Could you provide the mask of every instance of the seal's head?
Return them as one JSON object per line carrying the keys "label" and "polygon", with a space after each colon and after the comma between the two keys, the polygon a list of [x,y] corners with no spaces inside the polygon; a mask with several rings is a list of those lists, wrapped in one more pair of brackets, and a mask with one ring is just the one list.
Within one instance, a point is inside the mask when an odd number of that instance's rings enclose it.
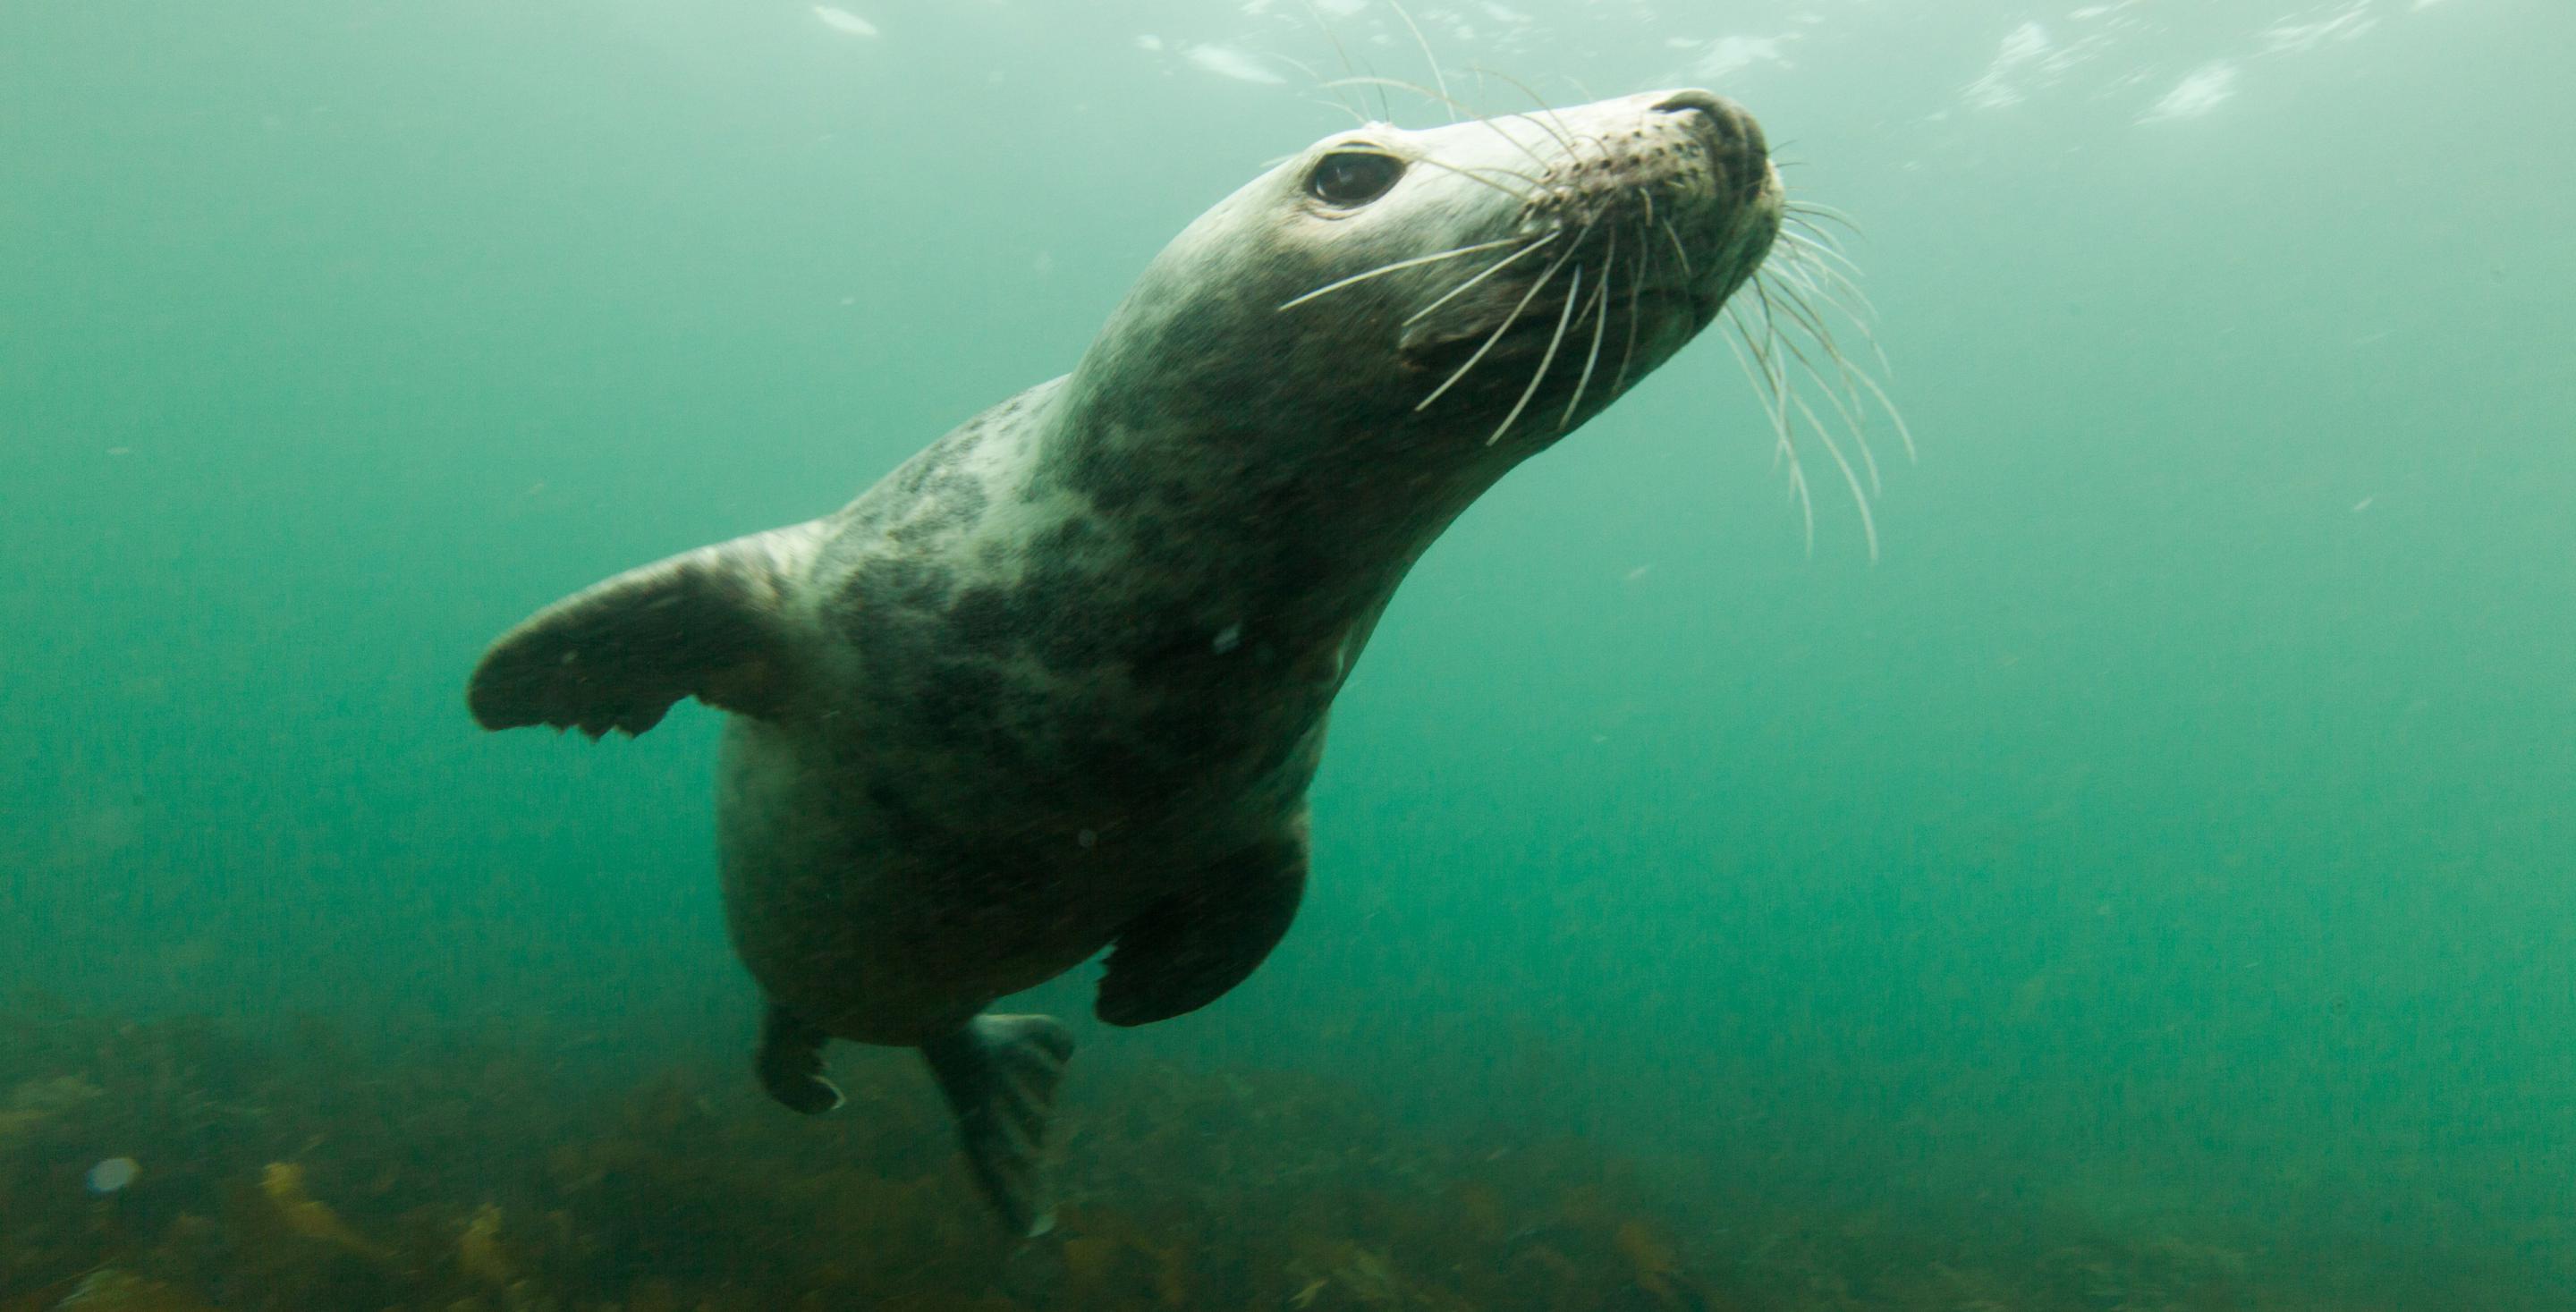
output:
{"label": "seal's head", "polygon": [[1588,420],[1707,327],[1780,239],[1787,206],[1760,127],[1729,100],[1696,90],[1647,93],[1577,107],[1409,130],[1375,122],[1326,137],[1254,179],[1191,223],[1145,271],[1072,375],[1057,444],[1068,479],[1104,511],[1155,516],[1171,530],[1256,521],[1306,555],[1407,562],[1500,475]]}
{"label": "seal's head", "polygon": [[1566,109],[1409,131],[1378,122],[1328,136],[1254,180],[1195,221],[1157,258],[1088,355],[1076,383],[1115,378],[1129,416],[1257,412],[1306,435],[1309,460],[1343,450],[1379,461],[1409,453],[1459,465],[1517,461],[1570,431],[1685,344],[1759,266],[1781,230],[1784,197],[1758,124],[1729,100],[1694,90],[1642,94]]}

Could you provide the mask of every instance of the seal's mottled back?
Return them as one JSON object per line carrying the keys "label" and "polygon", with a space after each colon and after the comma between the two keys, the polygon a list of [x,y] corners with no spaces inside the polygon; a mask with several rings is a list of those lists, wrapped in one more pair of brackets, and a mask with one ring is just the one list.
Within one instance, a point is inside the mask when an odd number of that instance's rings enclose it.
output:
{"label": "seal's mottled back", "polygon": [[983,1011],[1111,946],[1096,1012],[1110,1024],[1138,1025],[1202,1007],[1248,976],[1288,929],[1307,877],[1307,790],[1322,751],[1327,711],[1399,581],[1444,527],[1508,470],[1579,426],[1707,326],[1780,235],[1782,196],[1758,127],[1730,102],[1691,90],[1413,132],[1377,123],[1326,138],[1214,206],[1155,259],[1073,371],[974,417],[832,516],[684,554],[616,577],[544,610],[498,641],[473,676],[469,703],[480,723],[644,732],[684,695],[729,712],[719,789],[722,862],[731,937],[770,1002],[757,1068],[777,1099],[804,1112],[837,1104],[819,1055],[827,1038],[921,1047],[959,1120],[976,1178],[1014,1226],[1031,1233],[1047,1223],[1036,1159],[1069,1040],[1054,1020]]}

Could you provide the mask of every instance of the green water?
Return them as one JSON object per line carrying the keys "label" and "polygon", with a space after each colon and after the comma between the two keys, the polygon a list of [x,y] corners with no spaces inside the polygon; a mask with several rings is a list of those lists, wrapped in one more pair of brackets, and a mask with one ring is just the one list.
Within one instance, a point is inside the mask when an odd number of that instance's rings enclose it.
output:
{"label": "green water", "polygon": [[[1752,393],[1713,335],[1484,500],[1409,581],[1340,705],[1316,807],[1316,878],[1295,931],[1258,976],[1207,1012],[1136,1033],[1086,1028],[1076,1083],[1143,1064],[1327,1077],[1429,1137],[1505,1122],[1645,1163],[1711,1262],[1755,1243],[1749,1200],[1966,1237],[2026,1226],[2187,1236],[2314,1279],[2317,1308],[2566,1307],[2576,1283],[2576,368],[2575,120],[2559,91],[2576,16],[2556,0],[2028,7],[1996,0],[1627,5],[1531,0],[1416,14],[1459,88],[1506,112],[1526,102],[1466,66],[1502,67],[1554,100],[1704,82],[1762,117],[1799,193],[1846,210],[1920,462],[1886,447],[1878,561],[1830,478],[1808,551]],[[873,35],[794,3],[0,4],[0,987],[109,1017],[206,1013],[249,1028],[306,1015],[358,1032],[547,1025],[635,1054],[738,1061],[755,1005],[723,942],[709,849],[713,713],[691,708],[631,744],[475,732],[460,692],[481,645],[536,605],[629,564],[827,511],[972,411],[1069,367],[1126,284],[1173,232],[1264,164],[1347,121],[1292,59],[1338,76],[1336,53],[1295,4],[859,4]],[[1391,10],[1335,4],[1326,18],[1356,61],[1391,78],[1427,75]],[[1084,1017],[1090,971],[1030,1000]],[[1399,120],[1447,117],[1392,91]]]}

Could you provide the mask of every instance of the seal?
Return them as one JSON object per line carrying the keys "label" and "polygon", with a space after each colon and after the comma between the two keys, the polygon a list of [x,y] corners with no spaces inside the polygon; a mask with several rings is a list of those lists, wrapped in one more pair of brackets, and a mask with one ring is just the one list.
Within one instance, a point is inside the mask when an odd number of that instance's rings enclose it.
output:
{"label": "seal", "polygon": [[1110,948],[1094,1010],[1109,1025],[1138,1026],[1202,1008],[1248,977],[1288,930],[1308,879],[1308,802],[1332,703],[1402,578],[1442,530],[1505,473],[1591,418],[1710,323],[1780,235],[1784,198],[1758,125],[1730,101],[1691,89],[1412,131],[1376,122],[1327,137],[1253,180],[1194,221],[1150,264],[1072,371],[969,419],[828,517],[699,549],[616,576],[542,610],[495,642],[471,677],[468,705],[479,724],[642,734],[687,696],[727,713],[719,775],[719,844],[729,937],[768,1001],[755,1068],[778,1102],[811,1113],[839,1104],[820,1057],[828,1039],[918,1047],[952,1108],[975,1179],[1010,1227],[1033,1235],[1050,1221],[1039,1155],[1071,1038],[1057,1020],[985,1010]]}

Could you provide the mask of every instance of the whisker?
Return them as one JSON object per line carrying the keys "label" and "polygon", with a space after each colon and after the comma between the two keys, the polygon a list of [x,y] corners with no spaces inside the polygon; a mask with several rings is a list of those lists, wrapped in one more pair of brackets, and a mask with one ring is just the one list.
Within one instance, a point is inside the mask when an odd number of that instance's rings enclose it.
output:
{"label": "whisker", "polygon": [[[1726,312],[1730,323],[1736,329],[1736,337],[1724,339],[1746,377],[1756,388],[1756,396],[1774,430],[1775,439],[1780,437],[1781,418],[1777,408],[1767,356],[1754,344],[1750,325],[1731,305]],[[1785,460],[1795,462],[1794,452],[1785,441],[1775,441],[1774,454],[1775,465]],[[1755,363],[1756,358],[1762,359],[1762,367],[1757,370]]]}
{"label": "whisker", "polygon": [[[1310,19],[1334,50],[1346,73],[1356,77],[1358,70],[1345,45],[1310,0],[1301,0],[1301,4],[1308,14]],[[1327,82],[1322,85],[1339,93],[1340,87],[1334,83]],[[1364,113],[1354,110],[1364,126],[1369,121]],[[1385,110],[1384,99],[1381,94],[1381,110]],[[1391,113],[1385,117],[1391,119]]]}
{"label": "whisker", "polygon": [[1814,553],[1815,529],[1813,501],[1809,483],[1803,472],[1803,466],[1792,464],[1788,473],[1792,494],[1801,508],[1802,516],[1804,551],[1811,559]]}
{"label": "whisker", "polygon": [[1577,265],[1554,333],[1526,388],[1507,415],[1486,440],[1488,446],[1494,445],[1519,417],[1542,384],[1565,335],[1581,286],[1583,268]]}
{"label": "whisker", "polygon": [[[1356,124],[1365,127],[1370,121],[1365,114],[1336,90],[1333,101],[1327,102],[1311,97],[1305,98],[1319,104],[1328,104],[1352,116]],[[1279,55],[1274,57],[1303,73],[1320,88],[1330,89],[1322,73],[1311,65],[1289,56]]]}
{"label": "whisker", "polygon": [[1546,234],[1532,241],[1530,245],[1499,260],[1494,264],[1458,285],[1407,317],[1400,326],[1409,326],[1435,311],[1450,300],[1470,289],[1514,262],[1549,244],[1562,234],[1561,229]]}
{"label": "whisker", "polygon": [[1784,213],[1782,231],[1801,234],[1827,249],[1840,253],[1843,248],[1843,238],[1841,234],[1822,227],[1793,212]]}
{"label": "whisker", "polygon": [[1586,361],[1573,394],[1559,422],[1560,431],[1570,424],[1584,396],[1599,361],[1609,310],[1611,280],[1615,270],[1617,228],[1613,226],[1606,240],[1601,279],[1595,290],[1594,299],[1599,302],[1599,311],[1595,317],[1595,327]]}
{"label": "whisker", "polygon": [[1884,496],[1883,483],[1873,444],[1869,441],[1856,395],[1847,400],[1801,356],[1799,361],[1807,367],[1809,375],[1824,387],[1828,402],[1845,425],[1859,453],[1871,496]]}
{"label": "whisker", "polygon": [[[1339,110],[1352,116],[1355,126],[1366,127],[1370,120],[1348,104],[1338,100],[1327,100],[1320,97],[1300,97],[1309,103]],[[1285,157],[1280,160],[1273,160],[1273,164],[1284,161]]]}
{"label": "whisker", "polygon": [[1902,414],[1878,382],[1865,373],[1855,373],[1854,379],[1871,393],[1896,428],[1909,463],[1917,461],[1917,449],[1909,427]]}
{"label": "whisker", "polygon": [[1849,276],[1836,267],[1809,258],[1802,252],[1793,251],[1790,255],[1765,262],[1764,272],[1776,275],[1841,313],[1857,328],[1867,334],[1870,321],[1876,317],[1876,306]]}
{"label": "whisker", "polygon": [[[1827,347],[1835,353],[1837,363],[1847,385],[1858,384],[1871,392],[1896,426],[1910,462],[1916,457],[1910,430],[1880,384],[1866,369],[1855,367],[1841,353],[1838,345],[1828,336],[1824,340]],[[1825,290],[1808,287],[1820,300],[1840,311],[1869,346],[1881,373],[1893,376],[1893,367],[1870,322],[1871,315],[1858,313]],[[1854,408],[1858,409],[1858,397],[1854,395]],[[1853,295],[1861,295],[1856,288],[1851,288]],[[1792,271],[1784,270],[1784,277]],[[1846,279],[1843,286],[1851,286]]]}
{"label": "whisker", "polygon": [[1527,239],[1514,237],[1479,243],[1389,263],[1324,285],[1280,304],[1276,309],[1284,311],[1343,288],[1390,273],[1518,243]]}
{"label": "whisker", "polygon": [[1489,187],[1528,205],[1537,203],[1541,198],[1540,193],[1506,186],[1482,175],[1488,172],[1500,172],[1538,187],[1539,181],[1516,172],[1487,166],[1470,167],[1453,165],[1429,156],[1408,155],[1397,157],[1406,159],[1408,163],[1423,164]]}
{"label": "whisker", "polygon": [[1729,349],[1735,353],[1740,366],[1757,388],[1757,397],[1774,431],[1774,463],[1796,465],[1797,455],[1786,426],[1786,411],[1780,374],[1775,370],[1771,354],[1764,344],[1756,341],[1749,315],[1736,304],[1730,304],[1726,312],[1742,343],[1740,350],[1735,340],[1728,340]]}
{"label": "whisker", "polygon": [[[1876,312],[1875,307],[1853,282],[1831,266],[1794,261],[1785,261],[1776,269],[1766,265],[1764,273],[1774,273],[1793,282],[1798,289],[1840,312],[1869,345],[1881,373],[1892,376],[1894,371],[1872,325]],[[1859,299],[1858,308],[1845,302],[1838,292]],[[1818,276],[1830,278],[1830,282],[1815,282]]]}
{"label": "whisker", "polygon": [[1810,202],[1791,201],[1787,207],[1787,212],[1792,215],[1824,219],[1842,227],[1854,235],[1863,235],[1856,221],[1842,211]]}
{"label": "whisker", "polygon": [[1814,507],[1799,457],[1788,426],[1783,383],[1763,348],[1756,343],[1747,318],[1730,314],[1731,320],[1743,344],[1739,347],[1736,339],[1726,339],[1730,350],[1747,376],[1756,386],[1756,395],[1772,425],[1775,437],[1773,453],[1775,467],[1786,466],[1790,495],[1801,508],[1805,549],[1812,556],[1814,539]]}
{"label": "whisker", "polygon": [[[1811,305],[1795,293],[1795,287],[1773,287],[1769,281],[1772,276],[1786,276],[1782,271],[1767,269],[1756,275],[1753,281],[1759,295],[1768,302],[1775,300],[1796,325],[1823,348],[1843,372],[1849,373],[1851,368],[1836,336]],[[1855,319],[1854,326],[1867,329]]]}
{"label": "whisker", "polygon": [[1784,226],[1777,235],[1802,258],[1811,258],[1819,264],[1857,275],[1863,272],[1857,262],[1837,246],[1819,240],[1803,232]]}
{"label": "whisker", "polygon": [[[1440,98],[1445,101],[1450,100],[1446,83],[1437,59],[1416,23],[1398,0],[1388,0],[1389,5],[1402,21],[1417,43],[1434,78]],[[1453,104],[1451,123],[1457,122],[1456,111]]]}
{"label": "whisker", "polygon": [[1471,371],[1513,325],[1527,306],[1574,254],[1576,250],[1571,246],[1568,251],[1560,255],[1527,290],[1508,315],[1460,368],[1415,406],[1416,413],[1425,409]]}
{"label": "whisker", "polygon": [[1869,559],[1874,563],[1879,559],[1879,544],[1869,500],[1850,461],[1846,458],[1828,430],[1821,423],[1802,398],[1792,393],[1790,399],[1799,409],[1842,473],[1863,526]]}
{"label": "whisker", "polygon": [[[1810,316],[1811,310],[1786,297],[1799,314],[1792,318],[1828,355],[1837,368],[1837,377],[1831,379],[1793,338],[1778,338],[1778,343],[1826,393],[1829,402],[1845,424],[1861,454],[1874,493],[1882,488],[1879,470],[1859,411],[1857,390],[1852,385],[1857,376],[1832,340]],[[1772,289],[1756,279],[1756,293],[1767,306],[1772,300]]]}
{"label": "whisker", "polygon": [[1820,215],[1848,223],[1856,222],[1848,212],[1831,205],[1803,198],[1790,200],[1789,206],[1792,210],[1802,213]]}
{"label": "whisker", "polygon": [[[1838,284],[1818,281],[1815,276],[1819,271],[1810,266],[1765,267],[1764,276],[1776,276],[1800,295],[1835,311],[1867,342],[1880,370],[1892,374],[1893,370],[1874,328],[1875,309],[1859,291],[1845,280]],[[1857,307],[1843,298],[1847,295],[1860,298],[1861,304]]]}
{"label": "whisker", "polygon": [[[1542,123],[1570,153],[1576,153],[1572,135],[1549,102],[1526,83],[1506,73],[1477,64],[1469,70],[1481,77],[1490,76],[1499,78],[1523,92],[1553,124]],[[1526,113],[1515,117],[1530,118]]]}
{"label": "whisker", "polygon": [[1471,120],[1482,124],[1525,154],[1544,169],[1554,169],[1555,163],[1539,153],[1527,143],[1513,136],[1492,119],[1478,114],[1470,107],[1429,87],[1400,79],[1354,75],[1326,85],[1375,85],[1383,89],[1389,87],[1406,90],[1443,103],[1455,112],[1464,112]]}
{"label": "whisker", "polygon": [[[1623,390],[1640,330],[1640,308],[1641,296],[1632,294],[1626,335],[1619,365],[1612,383],[1612,390],[1615,394]],[[1641,292],[1646,285],[1646,276],[1652,256],[1651,243],[1640,241],[1636,271],[1631,283]]]}
{"label": "whisker", "polygon": [[1683,277],[1689,278],[1694,276],[1686,249],[1669,219],[1660,220],[1663,230],[1670,240],[1679,262]]}
{"label": "whisker", "polygon": [[1848,371],[1839,343],[1830,329],[1806,302],[1782,288],[1776,288],[1768,281],[1770,270],[1753,278],[1752,284],[1761,299],[1784,315]]}

